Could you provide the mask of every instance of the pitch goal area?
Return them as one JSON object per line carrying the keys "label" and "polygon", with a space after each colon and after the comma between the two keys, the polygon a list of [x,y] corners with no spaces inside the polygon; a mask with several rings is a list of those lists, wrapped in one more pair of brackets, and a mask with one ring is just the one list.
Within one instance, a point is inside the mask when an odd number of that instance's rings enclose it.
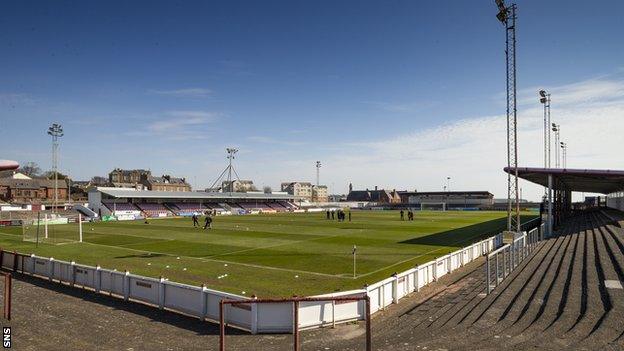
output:
{"label": "pitch goal area", "polygon": [[53,244],[65,244],[69,243],[82,242],[82,215],[59,216],[54,214],[44,214],[38,213],[36,217],[25,219],[22,220],[22,239],[29,242]]}

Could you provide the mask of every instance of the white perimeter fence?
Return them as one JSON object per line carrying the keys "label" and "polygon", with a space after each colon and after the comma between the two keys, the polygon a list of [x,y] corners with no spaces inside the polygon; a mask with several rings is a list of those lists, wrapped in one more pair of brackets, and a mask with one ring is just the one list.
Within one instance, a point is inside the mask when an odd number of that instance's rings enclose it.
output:
{"label": "white perimeter fence", "polygon": [[[23,273],[120,298],[144,303],[204,320],[219,321],[219,307],[221,299],[234,300],[253,300],[251,298],[200,287],[183,284],[116,271],[48,258],[0,250],[0,263],[3,268]],[[470,262],[499,248],[503,243],[502,233],[476,243],[368,286],[364,289],[323,295],[321,297],[346,296],[361,296],[366,293],[370,297],[371,313],[385,308],[391,304],[396,303],[403,297],[448,274]],[[266,304],[226,305],[224,321],[227,325],[250,331],[252,333],[291,332],[293,328],[293,310],[294,306],[292,302],[279,302]],[[326,302],[301,302],[299,306],[299,325],[301,329],[312,328],[365,319],[365,303],[361,301],[328,301]]]}

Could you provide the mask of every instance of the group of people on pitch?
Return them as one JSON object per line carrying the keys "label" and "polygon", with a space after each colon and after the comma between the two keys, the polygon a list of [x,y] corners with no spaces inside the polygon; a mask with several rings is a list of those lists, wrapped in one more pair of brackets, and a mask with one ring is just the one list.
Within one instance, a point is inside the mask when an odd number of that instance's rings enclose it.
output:
{"label": "group of people on pitch", "polygon": [[[333,211],[327,210],[326,213],[326,219],[329,220],[331,216],[332,221],[333,220],[337,217],[338,221],[345,221],[347,215],[346,215],[344,210],[340,209],[336,211],[331,210]],[[348,217],[349,223],[351,220],[351,211],[348,211]]]}
{"label": "group of people on pitch", "polygon": [[[407,212],[407,220],[409,221],[413,221],[414,219],[414,212],[410,209],[408,209]],[[404,210],[401,210],[400,213],[400,218],[403,222],[405,214]]]}
{"label": "group of people on pitch", "polygon": [[[211,215],[207,212],[205,215],[204,224],[203,229],[212,229],[212,222],[213,220]],[[200,217],[196,214],[198,213],[193,213],[192,217],[193,223],[193,227],[201,227],[201,226],[198,219]]]}

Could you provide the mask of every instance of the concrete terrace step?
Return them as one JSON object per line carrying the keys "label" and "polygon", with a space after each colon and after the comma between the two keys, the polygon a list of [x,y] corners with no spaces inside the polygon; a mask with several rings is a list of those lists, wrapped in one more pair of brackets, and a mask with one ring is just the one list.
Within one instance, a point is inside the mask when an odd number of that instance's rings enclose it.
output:
{"label": "concrete terrace step", "polygon": [[[624,346],[624,290],[617,287],[624,282],[624,231],[603,213],[595,211],[583,213],[569,219],[560,229],[557,236],[547,240],[529,257],[489,296],[484,297],[485,283],[483,267],[477,269],[443,291],[416,306],[401,317],[402,323],[409,324],[410,332],[419,342],[419,348],[481,349],[504,348],[519,349],[538,348],[555,349],[560,348],[617,349]],[[611,217],[624,218],[621,214],[610,213]],[[606,281],[612,281],[613,288],[608,287]]]}

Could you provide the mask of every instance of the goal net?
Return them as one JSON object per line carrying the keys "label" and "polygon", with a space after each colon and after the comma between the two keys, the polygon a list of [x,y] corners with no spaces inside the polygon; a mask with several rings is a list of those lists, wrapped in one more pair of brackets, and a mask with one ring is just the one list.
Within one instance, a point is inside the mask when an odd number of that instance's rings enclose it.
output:
{"label": "goal net", "polygon": [[64,244],[82,241],[82,215],[68,215],[40,214],[35,218],[30,218],[22,220],[22,227],[23,241],[51,244]]}
{"label": "goal net", "polygon": [[446,211],[447,207],[445,202],[441,202],[437,203],[421,203],[421,211]]}

